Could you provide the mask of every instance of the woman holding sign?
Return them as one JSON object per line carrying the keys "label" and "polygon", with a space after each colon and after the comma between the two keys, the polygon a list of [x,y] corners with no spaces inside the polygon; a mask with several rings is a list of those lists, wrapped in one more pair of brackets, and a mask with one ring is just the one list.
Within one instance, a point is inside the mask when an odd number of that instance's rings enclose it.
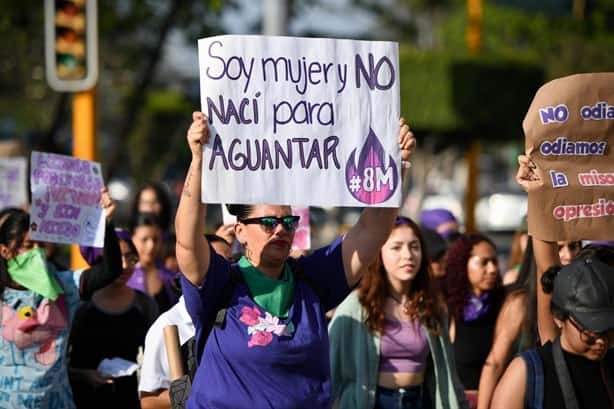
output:
{"label": "woman holding sign", "polygon": [[0,359],[0,402],[7,403],[9,408],[34,407],[44,409],[54,409],[75,408],[66,369],[66,346],[72,318],[80,300],[90,298],[95,291],[113,282],[122,271],[121,254],[111,221],[115,206],[107,191],[102,188],[101,205],[104,209],[107,221],[103,253],[100,263],[86,270],[72,271],[57,271],[46,261],[43,249],[29,238],[30,217],[24,210],[13,209],[5,213],[0,220],[0,288],[2,308],[1,313]]}
{"label": "woman holding sign", "polygon": [[[202,145],[209,141],[209,128],[204,114],[196,111],[186,137],[193,156],[176,216],[177,256],[183,276],[182,283],[187,308],[196,327],[197,353],[200,363],[187,404],[187,408],[324,408],[332,406],[328,340],[325,312],[338,305],[358,282],[370,263],[377,257],[381,246],[390,234],[397,212],[396,208],[366,208],[358,222],[345,236],[307,256],[296,259],[289,258],[290,247],[299,218],[292,215],[289,206],[265,205],[233,205],[229,210],[236,215],[235,234],[247,254],[235,265],[212,252],[204,236],[206,205],[201,203],[201,175],[203,163]],[[415,144],[414,136],[402,119],[398,139],[403,161],[407,160]],[[209,332],[216,320],[219,324]]]}

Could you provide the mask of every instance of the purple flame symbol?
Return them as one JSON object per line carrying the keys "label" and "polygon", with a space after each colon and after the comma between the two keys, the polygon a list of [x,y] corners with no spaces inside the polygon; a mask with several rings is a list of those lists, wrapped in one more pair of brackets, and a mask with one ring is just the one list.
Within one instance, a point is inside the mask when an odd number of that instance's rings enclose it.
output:
{"label": "purple flame symbol", "polygon": [[398,182],[398,177],[397,166],[392,156],[388,155],[388,167],[385,167],[386,156],[384,150],[375,133],[370,129],[368,136],[360,152],[358,164],[355,164],[355,157],[356,149],[352,152],[346,165],[346,184],[352,196],[361,202],[367,204],[374,204],[383,202],[390,198],[397,188]]}

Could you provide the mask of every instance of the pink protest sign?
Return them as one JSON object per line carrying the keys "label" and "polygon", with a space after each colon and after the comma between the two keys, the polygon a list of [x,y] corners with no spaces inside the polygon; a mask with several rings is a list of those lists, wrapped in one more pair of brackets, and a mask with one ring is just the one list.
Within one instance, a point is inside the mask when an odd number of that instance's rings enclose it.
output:
{"label": "pink protest sign", "polygon": [[105,219],[103,211],[100,205],[100,191],[103,185],[100,163],[82,160],[67,156],[33,151],[31,158],[31,169],[30,176],[32,196],[32,205],[30,213],[30,237],[34,240],[68,244],[75,243],[86,246],[103,247],[105,228]]}
{"label": "pink protest sign", "polygon": [[292,250],[309,250],[311,247],[310,232],[310,216],[309,207],[292,207],[292,214],[300,216],[299,225],[295,233],[294,238],[292,245]]}
{"label": "pink protest sign", "polygon": [[4,158],[0,159],[0,208],[13,207],[24,207],[27,203],[27,197],[26,164],[27,166],[26,158],[20,157],[14,158]]}

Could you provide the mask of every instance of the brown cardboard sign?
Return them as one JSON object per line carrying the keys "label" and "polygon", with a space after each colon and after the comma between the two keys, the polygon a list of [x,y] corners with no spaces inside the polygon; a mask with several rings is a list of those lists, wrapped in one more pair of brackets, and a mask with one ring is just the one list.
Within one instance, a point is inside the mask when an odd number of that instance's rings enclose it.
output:
{"label": "brown cardboard sign", "polygon": [[554,80],[542,86],[537,92],[523,122],[526,153],[536,166],[535,171],[541,180],[529,190],[529,233],[539,239],[550,241],[590,239],[597,240],[614,239],[614,153],[612,147],[614,143],[614,73],[591,73],[574,75]]}

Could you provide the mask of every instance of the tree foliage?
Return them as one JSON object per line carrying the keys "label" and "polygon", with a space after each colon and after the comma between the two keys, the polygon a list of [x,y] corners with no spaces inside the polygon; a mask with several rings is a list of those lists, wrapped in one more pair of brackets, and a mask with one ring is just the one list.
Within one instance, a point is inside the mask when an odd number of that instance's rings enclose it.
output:
{"label": "tree foliage", "polygon": [[[164,154],[169,155],[168,148],[176,145],[158,142],[173,135],[173,127],[183,127],[191,108],[182,92],[164,93],[169,86],[181,86],[180,78],[160,75],[159,70],[171,33],[179,33],[190,43],[195,44],[197,38],[222,32],[219,18],[224,9],[235,6],[234,1],[210,0],[98,0],[99,58],[99,79],[97,87],[98,119],[98,130],[101,159],[109,175],[121,171],[136,175],[140,179],[156,176],[156,156]],[[0,1],[0,6],[3,11],[0,15],[0,121],[15,121],[18,135],[30,135],[33,148],[69,154],[71,149],[70,95],[55,92],[47,86],[44,73],[44,2],[40,0]]]}

